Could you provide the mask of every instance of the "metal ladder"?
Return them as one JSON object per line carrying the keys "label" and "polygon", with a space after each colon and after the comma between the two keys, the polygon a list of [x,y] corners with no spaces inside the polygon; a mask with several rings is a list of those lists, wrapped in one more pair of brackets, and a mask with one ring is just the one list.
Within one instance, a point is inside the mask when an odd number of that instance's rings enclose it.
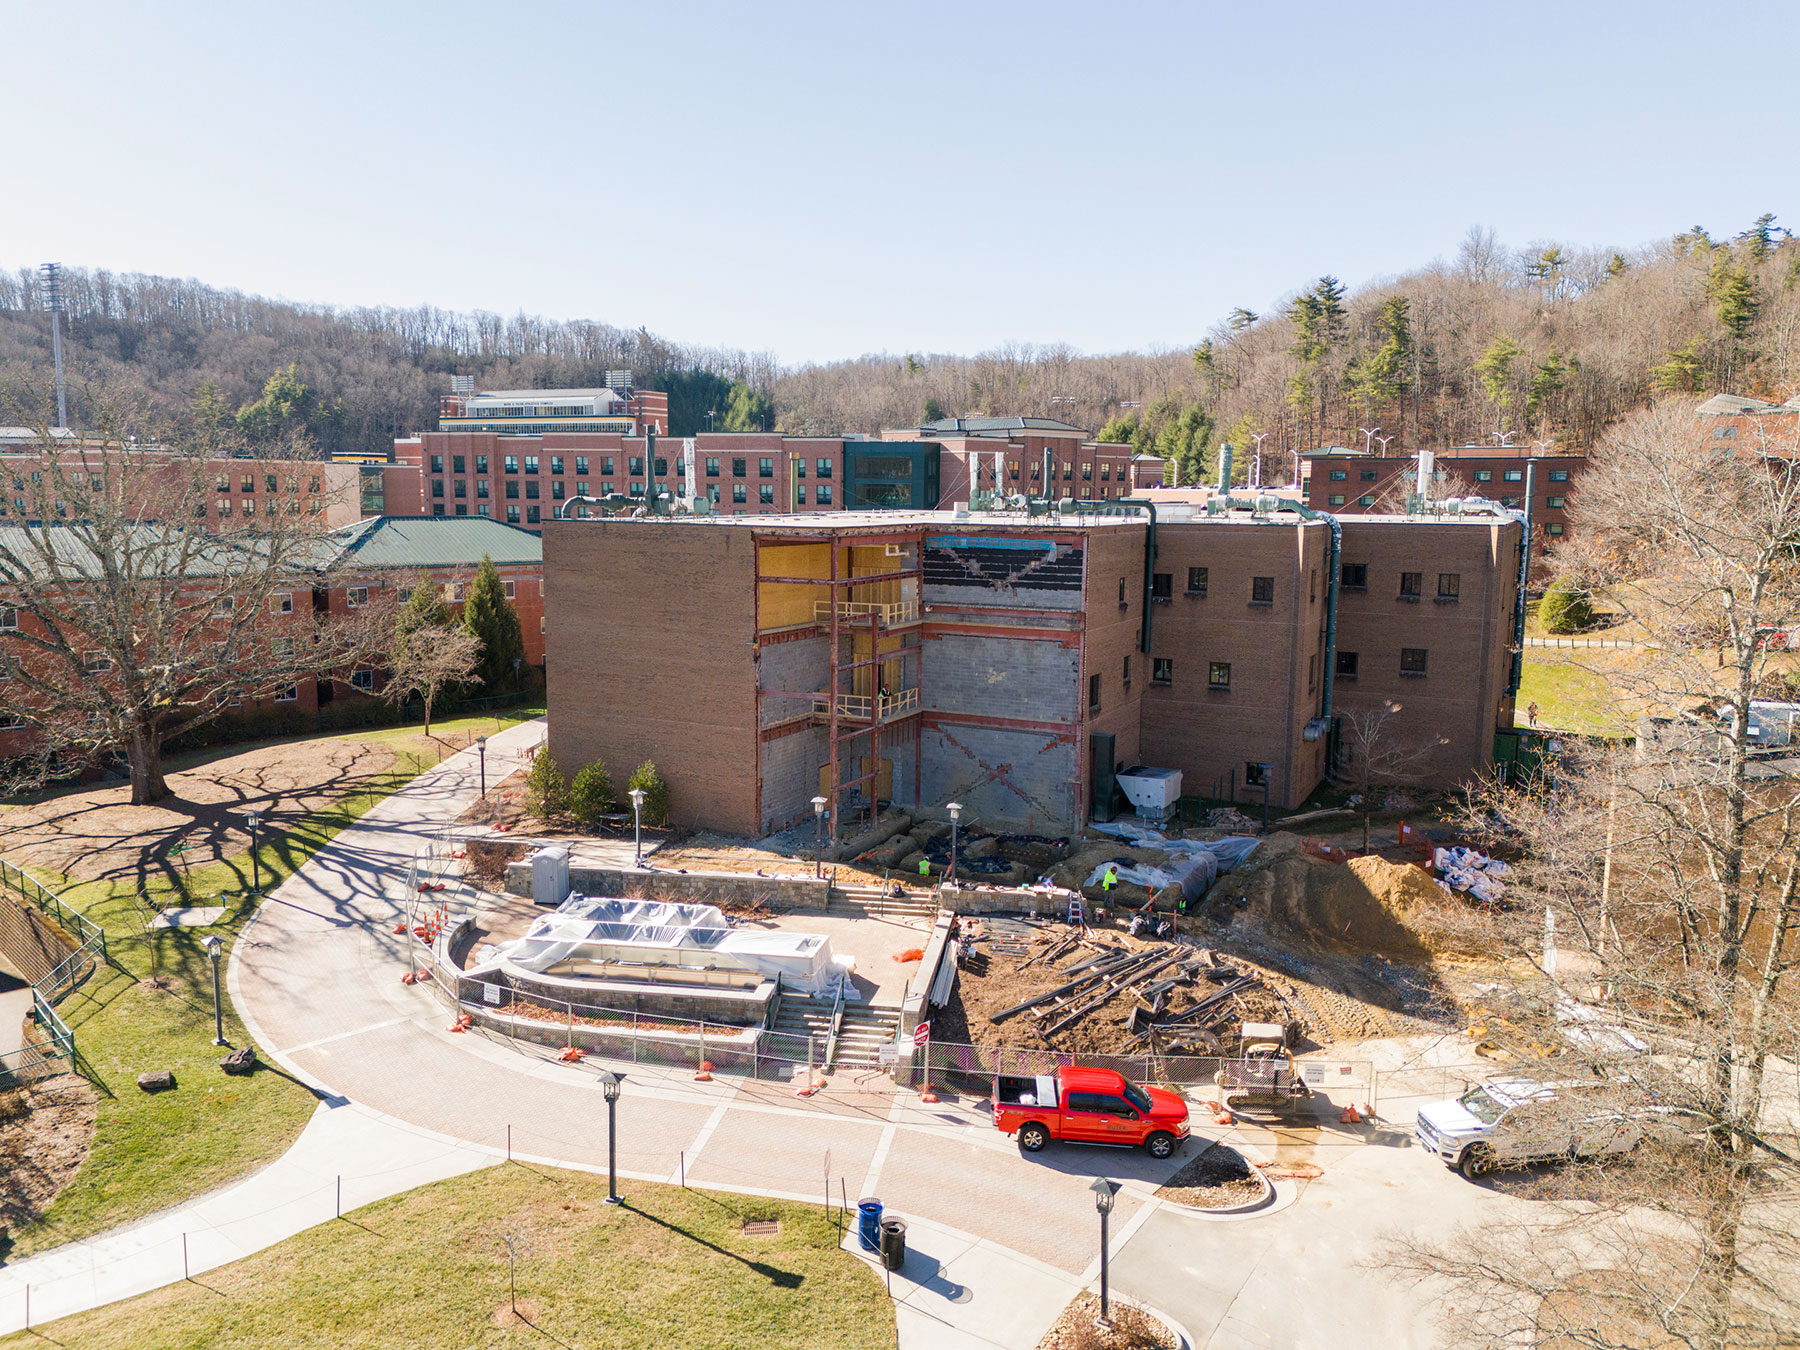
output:
{"label": "metal ladder", "polygon": [[1084,901],[1079,895],[1070,899],[1068,914],[1068,922],[1073,926],[1086,927],[1086,923]]}

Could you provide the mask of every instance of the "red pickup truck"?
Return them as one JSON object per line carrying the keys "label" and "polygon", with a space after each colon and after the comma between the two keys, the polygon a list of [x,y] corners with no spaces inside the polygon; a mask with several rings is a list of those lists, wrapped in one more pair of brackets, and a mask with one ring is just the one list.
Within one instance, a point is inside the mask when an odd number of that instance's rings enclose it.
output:
{"label": "red pickup truck", "polygon": [[1039,1152],[1053,1139],[1075,1142],[1144,1147],[1153,1158],[1168,1158],[1189,1134],[1188,1107],[1181,1098],[1165,1090],[1135,1085],[1113,1070],[1063,1066],[1052,1075],[996,1077],[993,1102],[995,1126],[1006,1134],[1017,1134],[1022,1152]]}

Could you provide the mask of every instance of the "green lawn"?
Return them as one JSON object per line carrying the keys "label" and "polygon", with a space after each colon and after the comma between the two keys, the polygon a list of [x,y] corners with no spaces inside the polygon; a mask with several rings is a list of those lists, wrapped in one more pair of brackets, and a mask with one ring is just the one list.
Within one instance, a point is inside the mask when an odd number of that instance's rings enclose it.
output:
{"label": "green lawn", "polygon": [[1631,718],[1620,708],[1612,688],[1596,668],[1611,660],[1611,654],[1580,653],[1581,664],[1543,654],[1545,649],[1526,648],[1521,685],[1515,701],[1515,726],[1528,727],[1527,708],[1534,701],[1539,707],[1539,727],[1580,733],[1617,736],[1631,733]]}
{"label": "green lawn", "polygon": [[[604,1177],[505,1164],[377,1202],[233,1264],[134,1299],[64,1319],[41,1329],[50,1342],[93,1350],[192,1347],[421,1347],[506,1346],[724,1350],[794,1347],[870,1350],[895,1344],[895,1314],[881,1283],[856,1257],[838,1250],[838,1228],[819,1208],[631,1181],[623,1208],[607,1206]],[[512,1319],[504,1236],[514,1238],[518,1305],[530,1324]],[[777,1219],[781,1229],[772,1235],[745,1235],[745,1221]],[[44,1344],[21,1332],[0,1345]]]}
{"label": "green lawn", "polygon": [[[131,879],[77,883],[43,869],[30,869],[46,885],[106,929],[115,967],[102,967],[58,1008],[74,1031],[84,1066],[101,1091],[93,1151],[38,1225],[13,1233],[13,1255],[20,1256],[131,1221],[232,1181],[280,1155],[302,1128],[317,1103],[310,1091],[267,1067],[248,1079],[225,1077],[216,1066],[225,1051],[215,1047],[210,968],[202,942],[215,932],[225,943],[222,965],[250,913],[251,859],[248,852],[177,877],[151,890],[159,907],[228,903],[226,919],[211,929],[161,930],[155,941],[163,988],[147,985],[151,952]],[[290,830],[263,837],[259,850],[263,889],[271,890],[306,862],[328,840],[442,755],[410,728],[348,733],[339,738],[392,744],[397,760],[366,789],[308,817]],[[175,1092],[148,1095],[135,1086],[140,1071],[173,1068],[179,1085]],[[519,719],[465,718],[433,730],[498,729]],[[224,989],[226,1040],[242,1046],[248,1039]]]}

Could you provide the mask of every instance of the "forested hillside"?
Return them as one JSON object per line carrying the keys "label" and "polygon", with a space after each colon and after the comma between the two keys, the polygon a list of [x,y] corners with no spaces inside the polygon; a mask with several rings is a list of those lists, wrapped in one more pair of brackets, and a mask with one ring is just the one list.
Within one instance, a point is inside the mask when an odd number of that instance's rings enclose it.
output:
{"label": "forested hillside", "polygon": [[[595,385],[610,368],[631,368],[641,386],[669,389],[674,434],[699,430],[709,409],[719,429],[766,426],[816,434],[867,431],[950,415],[1053,415],[1170,455],[1190,478],[1225,437],[1248,447],[1259,433],[1272,477],[1295,449],[1369,442],[1368,429],[1395,451],[1493,438],[1496,433],[1584,448],[1613,420],[1662,391],[1741,393],[1780,400],[1800,390],[1800,243],[1767,215],[1740,233],[1717,238],[1697,227],[1640,250],[1588,249],[1545,243],[1509,250],[1488,231],[1472,229],[1454,258],[1353,290],[1331,276],[1310,280],[1265,315],[1238,308],[1188,351],[1083,357],[1066,348],[1018,345],[979,355],[873,356],[784,370],[766,355],[693,347],[599,323],[413,309],[338,309],[273,302],[188,281],[71,270],[66,275],[69,356],[76,373],[142,389],[177,424],[195,413],[236,415],[248,431],[282,422],[303,425],[326,450],[382,450],[395,434],[431,428],[450,373],[473,375],[484,388]],[[0,275],[0,388],[42,378],[50,363],[49,332],[34,272]]]}

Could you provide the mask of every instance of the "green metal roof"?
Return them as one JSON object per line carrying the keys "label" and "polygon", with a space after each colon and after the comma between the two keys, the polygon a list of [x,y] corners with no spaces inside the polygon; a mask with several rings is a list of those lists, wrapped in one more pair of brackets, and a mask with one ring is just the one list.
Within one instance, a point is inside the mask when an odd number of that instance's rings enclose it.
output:
{"label": "green metal roof", "polygon": [[443,516],[379,516],[333,532],[331,538],[342,543],[335,562],[338,567],[413,568],[477,566],[485,554],[497,565],[542,563],[542,538],[533,532],[491,518]]}

